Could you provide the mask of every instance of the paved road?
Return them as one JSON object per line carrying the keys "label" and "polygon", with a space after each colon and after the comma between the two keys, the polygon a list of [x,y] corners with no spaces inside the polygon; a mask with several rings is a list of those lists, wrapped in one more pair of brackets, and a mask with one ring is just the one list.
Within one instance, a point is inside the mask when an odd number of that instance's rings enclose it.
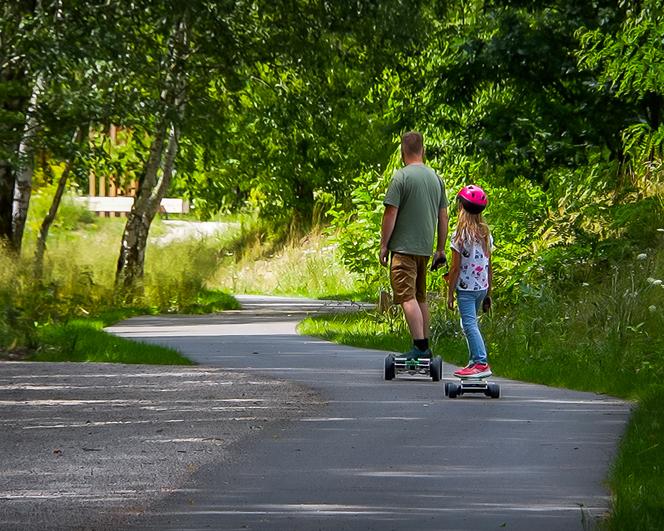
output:
{"label": "paved road", "polygon": [[114,530],[126,527],[125,521],[188,479],[195,470],[233,457],[236,449],[271,425],[280,426],[315,412],[318,395],[304,386],[282,380],[213,367],[158,366],[81,363],[0,362],[0,531],[89,530]]}
{"label": "paved road", "polygon": [[[207,467],[195,474],[187,485],[156,505],[134,524],[140,529],[446,529],[570,530],[587,528],[608,509],[609,499],[604,480],[629,414],[629,404],[607,397],[497,379],[502,385],[502,398],[497,401],[474,395],[454,400],[444,398],[442,384],[428,381],[383,381],[383,352],[344,347],[296,334],[295,326],[302,313],[316,308],[321,303],[247,297],[241,301],[246,311],[212,317],[152,317],[132,319],[111,329],[119,335],[174,346],[201,364],[260,373],[306,384],[321,395],[326,405],[316,414],[284,428],[267,431],[240,450],[233,461]],[[443,373],[450,374],[451,367],[446,365]]]}

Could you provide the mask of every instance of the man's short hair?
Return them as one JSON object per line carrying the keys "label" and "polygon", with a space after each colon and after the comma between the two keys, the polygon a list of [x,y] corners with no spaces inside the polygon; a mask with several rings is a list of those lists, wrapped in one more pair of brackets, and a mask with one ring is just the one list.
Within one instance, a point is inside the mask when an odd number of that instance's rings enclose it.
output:
{"label": "man's short hair", "polygon": [[420,132],[414,131],[410,131],[403,134],[401,141],[401,148],[403,156],[414,156],[423,155],[424,151],[423,136]]}

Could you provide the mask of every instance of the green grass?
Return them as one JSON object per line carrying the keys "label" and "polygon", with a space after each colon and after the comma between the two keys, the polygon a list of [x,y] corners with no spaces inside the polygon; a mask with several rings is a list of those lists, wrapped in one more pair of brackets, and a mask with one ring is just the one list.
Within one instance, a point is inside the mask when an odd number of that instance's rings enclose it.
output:
{"label": "green grass", "polygon": [[326,236],[319,231],[313,231],[305,237],[298,237],[293,233],[282,245],[271,241],[267,235],[251,227],[237,235],[237,241],[226,243],[226,259],[221,262],[216,271],[210,278],[209,285],[219,289],[236,293],[253,293],[304,296],[325,299],[354,299],[363,298],[366,294],[361,290],[359,277],[348,272],[342,262],[335,244]]}
{"label": "green grass", "polygon": [[613,466],[610,478],[610,485],[614,494],[613,499],[612,515],[607,524],[607,528],[613,531],[621,531],[626,529],[643,530],[661,530],[664,523],[664,490],[662,485],[664,476],[664,407],[664,385],[652,389],[640,400],[638,409],[632,415],[616,461]]}
{"label": "green grass", "polygon": [[[200,314],[240,308],[238,302],[228,293],[207,285],[207,280],[219,263],[221,242],[215,238],[174,242],[167,245],[148,243],[142,296],[128,305],[115,296],[114,279],[121,238],[126,218],[99,218],[66,199],[49,235],[42,278],[36,279],[33,274],[32,261],[37,230],[50,201],[49,189],[45,189],[32,200],[22,256],[18,259],[5,249],[0,248],[0,351],[12,352],[22,358],[29,354],[33,360],[86,361],[110,361],[126,363],[188,363],[185,359],[169,350],[142,346],[135,348],[132,343],[107,336],[101,329],[111,323],[135,314],[176,313]],[[156,219],[151,232],[152,237],[165,230],[160,220]]]}
{"label": "green grass", "polygon": [[68,362],[105,362],[131,364],[184,365],[192,365],[192,362],[173,349],[155,345],[133,341],[115,336],[107,333],[102,330],[106,323],[104,319],[74,319],[66,323],[46,325],[38,330],[39,347],[33,355],[27,359],[31,361]]}

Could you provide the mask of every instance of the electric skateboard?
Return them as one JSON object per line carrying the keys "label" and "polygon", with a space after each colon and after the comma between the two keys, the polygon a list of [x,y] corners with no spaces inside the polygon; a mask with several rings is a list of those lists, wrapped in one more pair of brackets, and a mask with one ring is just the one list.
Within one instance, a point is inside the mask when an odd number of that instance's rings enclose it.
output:
{"label": "electric skateboard", "polygon": [[385,359],[384,366],[384,370],[385,380],[391,380],[395,378],[400,374],[417,375],[421,375],[429,377],[435,382],[442,380],[442,360],[440,357],[428,358],[419,358],[415,359],[400,355],[389,354]]}
{"label": "electric skateboard", "polygon": [[491,398],[500,398],[500,388],[499,384],[489,381],[487,377],[455,377],[460,381],[456,382],[446,382],[444,387],[445,395],[450,398],[455,398],[467,393],[482,393]]}

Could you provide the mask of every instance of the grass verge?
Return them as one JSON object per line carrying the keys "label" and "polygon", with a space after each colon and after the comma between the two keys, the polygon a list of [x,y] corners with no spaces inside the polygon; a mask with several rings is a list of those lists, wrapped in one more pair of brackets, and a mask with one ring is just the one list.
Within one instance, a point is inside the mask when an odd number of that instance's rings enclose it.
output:
{"label": "grass verge", "polygon": [[[129,304],[119,299],[115,292],[114,279],[120,240],[125,220],[118,218],[99,218],[66,200],[50,235],[42,275],[36,277],[32,259],[37,231],[45,210],[51,202],[47,194],[37,195],[31,207],[22,255],[18,257],[0,244],[0,358],[52,361],[104,361],[128,363],[190,363],[172,351],[141,345],[137,350],[129,343],[109,336],[101,329],[121,319],[140,314],[173,313],[200,314],[240,308],[235,298],[222,291],[210,288],[205,281],[218,265],[221,241],[217,238],[195,238],[163,244],[151,239],[148,245],[145,274],[141,296]],[[154,225],[156,234],[165,230],[158,218]]]}
{"label": "grass verge", "polygon": [[612,468],[609,481],[613,494],[613,503],[611,516],[607,522],[607,528],[613,531],[621,531],[627,529],[660,531],[664,522],[664,491],[662,487],[664,475],[664,409],[661,405],[664,401],[664,386],[659,386],[647,392],[640,400],[638,407],[632,415],[620,447],[618,456]]}
{"label": "grass verge", "polygon": [[103,331],[103,327],[107,325],[104,319],[74,319],[66,323],[42,326],[38,331],[39,347],[35,353],[27,359],[31,361],[68,362],[105,362],[131,364],[184,365],[192,365],[192,362],[173,349],[156,345],[139,342],[118,337]]}
{"label": "grass verge", "polygon": [[[25,358],[29,361],[74,362],[104,362],[134,364],[180,365],[192,365],[191,361],[173,349],[151,344],[124,339],[105,332],[103,328],[133,316],[158,313],[149,308],[113,308],[96,317],[75,318],[64,322],[49,323],[37,327],[36,343],[40,346]],[[213,290],[203,290],[193,304],[188,307],[188,314],[207,314],[232,309],[240,309],[238,301],[229,294]]]}

